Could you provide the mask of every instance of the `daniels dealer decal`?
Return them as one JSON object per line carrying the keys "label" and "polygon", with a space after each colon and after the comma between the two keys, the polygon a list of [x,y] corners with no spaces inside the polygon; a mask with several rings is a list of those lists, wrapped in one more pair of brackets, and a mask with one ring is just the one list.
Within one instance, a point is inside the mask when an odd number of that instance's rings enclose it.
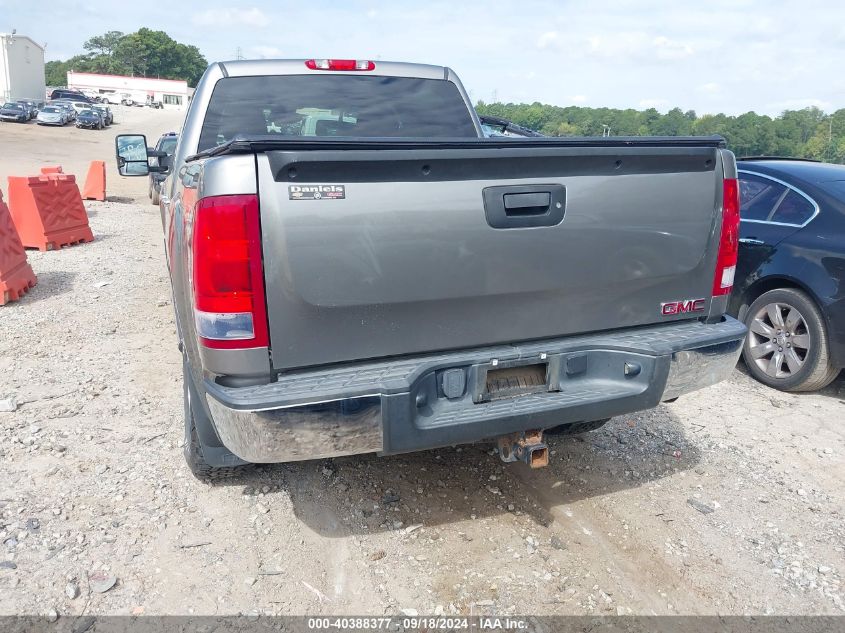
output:
{"label": "daniels dealer decal", "polygon": [[289,185],[289,200],[312,200],[341,199],[345,198],[345,185]]}

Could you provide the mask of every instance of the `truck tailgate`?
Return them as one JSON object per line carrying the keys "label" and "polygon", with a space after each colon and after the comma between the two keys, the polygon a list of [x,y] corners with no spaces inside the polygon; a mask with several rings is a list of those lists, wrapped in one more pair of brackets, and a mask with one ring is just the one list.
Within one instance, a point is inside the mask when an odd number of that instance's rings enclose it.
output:
{"label": "truck tailgate", "polygon": [[256,154],[268,313],[273,366],[282,369],[513,342],[698,317],[702,313],[662,316],[661,303],[702,298],[708,310],[717,253],[723,171],[718,147],[630,145],[615,147],[550,147],[272,150]]}

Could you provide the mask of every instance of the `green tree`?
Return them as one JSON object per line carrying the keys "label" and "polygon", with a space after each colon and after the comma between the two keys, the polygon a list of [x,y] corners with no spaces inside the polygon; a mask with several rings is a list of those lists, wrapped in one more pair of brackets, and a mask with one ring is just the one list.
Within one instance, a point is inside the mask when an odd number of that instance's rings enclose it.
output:
{"label": "green tree", "polygon": [[631,136],[644,135],[672,136],[679,135],[719,135],[725,138],[729,148],[739,156],[768,155],[812,158],[845,164],[845,107],[829,115],[816,108],[784,112],[775,118],[750,112],[735,116],[720,114],[707,114],[699,116],[695,111],[675,108],[664,114],[653,108],[644,111],[570,106],[564,107],[538,103],[526,104],[478,102],[476,110],[480,113],[502,117],[550,136],[601,136],[609,126],[611,135]]}
{"label": "green tree", "polygon": [[96,55],[104,55],[109,57],[113,56],[118,45],[124,36],[124,33],[119,31],[109,31],[104,34],[99,36],[95,36],[83,43],[83,48],[91,54]]}
{"label": "green tree", "polygon": [[199,80],[208,64],[197,47],[177,42],[164,32],[141,27],[136,33],[124,34],[119,31],[109,31],[86,41],[82,46],[87,52],[64,62],[50,62],[46,65],[47,83],[51,85],[65,85],[67,71],[106,73],[186,80],[192,87]]}
{"label": "green tree", "polygon": [[657,115],[659,116],[649,123],[649,129],[651,133],[662,136],[682,136],[690,134],[693,127],[693,122],[684,114],[680,108],[674,108],[664,115]]}
{"label": "green tree", "polygon": [[45,63],[45,74],[46,84],[49,86],[62,86],[66,85],[66,79],[68,67],[67,62],[59,61],[50,61]]}

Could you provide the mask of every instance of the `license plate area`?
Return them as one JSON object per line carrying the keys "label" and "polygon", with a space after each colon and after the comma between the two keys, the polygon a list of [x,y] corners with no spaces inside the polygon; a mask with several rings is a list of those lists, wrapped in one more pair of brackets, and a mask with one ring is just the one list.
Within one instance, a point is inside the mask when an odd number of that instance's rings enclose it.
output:
{"label": "license plate area", "polygon": [[488,367],[486,373],[485,378],[479,400],[483,402],[523,396],[536,393],[548,392],[548,362],[542,362],[526,365]]}

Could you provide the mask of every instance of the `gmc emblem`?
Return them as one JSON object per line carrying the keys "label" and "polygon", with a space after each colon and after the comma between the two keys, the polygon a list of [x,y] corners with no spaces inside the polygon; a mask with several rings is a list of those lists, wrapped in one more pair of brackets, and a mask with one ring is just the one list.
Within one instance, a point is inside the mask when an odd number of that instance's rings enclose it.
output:
{"label": "gmc emblem", "polygon": [[669,316],[693,312],[699,312],[704,311],[704,305],[706,301],[703,297],[699,299],[691,299],[679,301],[666,302],[661,304],[661,314],[664,316]]}

